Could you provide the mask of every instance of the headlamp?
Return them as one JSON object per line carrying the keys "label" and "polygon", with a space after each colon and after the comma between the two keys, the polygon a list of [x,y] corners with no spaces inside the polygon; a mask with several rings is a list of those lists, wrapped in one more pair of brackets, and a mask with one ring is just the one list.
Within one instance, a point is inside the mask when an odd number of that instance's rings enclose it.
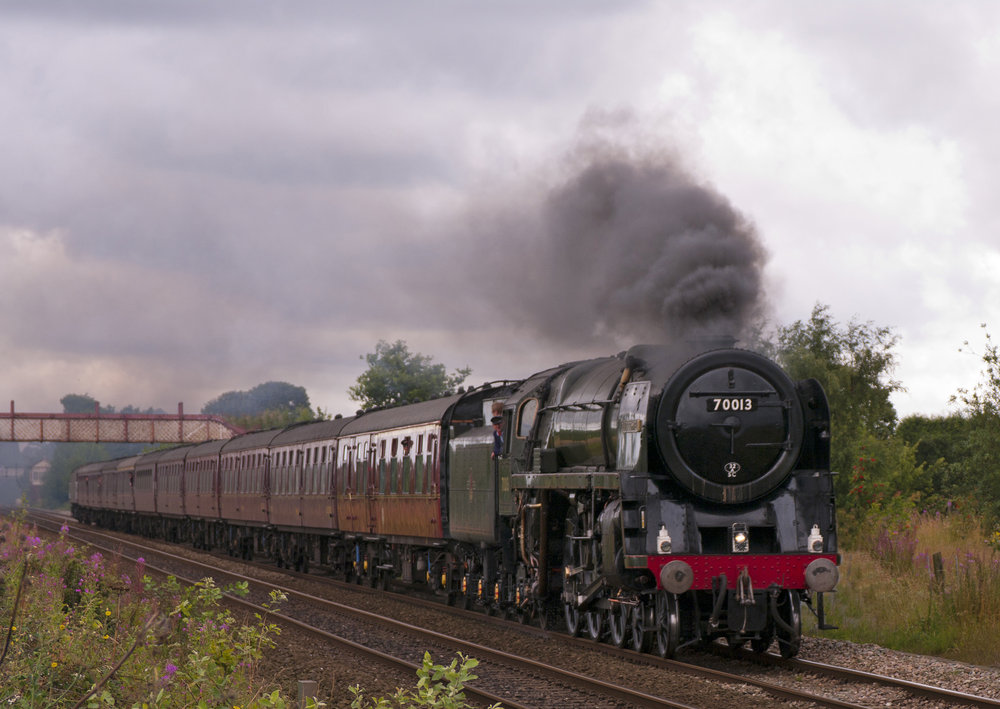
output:
{"label": "headlamp", "polygon": [[747,553],[749,550],[749,531],[746,523],[738,522],[732,524],[731,531],[732,551],[735,553]]}

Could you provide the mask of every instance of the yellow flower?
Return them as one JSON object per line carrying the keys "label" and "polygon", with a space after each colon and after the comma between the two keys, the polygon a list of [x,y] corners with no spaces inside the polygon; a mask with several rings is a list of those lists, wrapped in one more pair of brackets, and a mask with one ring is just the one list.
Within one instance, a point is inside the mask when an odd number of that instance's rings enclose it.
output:
{"label": "yellow flower", "polygon": [[103,637],[104,640],[108,640],[110,636],[106,634]]}
{"label": "yellow flower", "polygon": [[54,668],[56,668],[58,665],[58,663],[54,661],[51,663],[51,667]]}
{"label": "yellow flower", "polygon": [[110,610],[106,610],[105,615],[109,617],[109,616],[113,615],[112,614]]}

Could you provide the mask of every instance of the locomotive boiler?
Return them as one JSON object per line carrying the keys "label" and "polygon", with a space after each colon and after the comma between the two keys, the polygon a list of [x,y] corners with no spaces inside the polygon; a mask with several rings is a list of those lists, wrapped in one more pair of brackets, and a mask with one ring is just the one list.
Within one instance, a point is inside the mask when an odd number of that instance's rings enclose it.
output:
{"label": "locomotive boiler", "polygon": [[829,458],[829,412],[825,395],[815,380],[794,382],[770,359],[733,347],[638,346],[614,356],[567,363],[520,380],[492,383],[446,398],[178,449],[81,467],[74,474],[70,496],[77,519],[222,548],[245,557],[261,554],[297,568],[319,565],[347,578],[381,587],[396,583],[425,588],[459,603],[670,657],[679,648],[720,638],[764,652],[775,639],[782,656],[799,652],[802,603],[812,609],[825,629],[823,594],[832,591],[838,580],[835,508]]}

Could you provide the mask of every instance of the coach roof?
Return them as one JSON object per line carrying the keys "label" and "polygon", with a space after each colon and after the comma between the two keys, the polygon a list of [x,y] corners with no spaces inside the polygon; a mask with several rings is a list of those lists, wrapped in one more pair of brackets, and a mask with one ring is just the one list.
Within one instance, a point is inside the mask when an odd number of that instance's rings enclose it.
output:
{"label": "coach roof", "polygon": [[222,455],[252,449],[267,448],[274,437],[280,433],[280,430],[274,429],[267,430],[250,433],[238,436],[225,443],[222,449]]}
{"label": "coach roof", "polygon": [[186,444],[167,450],[159,460],[158,462],[162,463],[184,459],[194,446],[190,444]]}
{"label": "coach roof", "polygon": [[353,420],[352,418],[340,419],[303,423],[290,426],[277,435],[271,442],[272,446],[286,445],[298,443],[332,439],[336,438],[344,427]]}
{"label": "coach roof", "polygon": [[421,424],[440,422],[452,408],[456,404],[462,399],[463,395],[459,394],[409,405],[368,412],[354,419],[342,429],[340,435],[345,436],[372,431],[399,428]]}

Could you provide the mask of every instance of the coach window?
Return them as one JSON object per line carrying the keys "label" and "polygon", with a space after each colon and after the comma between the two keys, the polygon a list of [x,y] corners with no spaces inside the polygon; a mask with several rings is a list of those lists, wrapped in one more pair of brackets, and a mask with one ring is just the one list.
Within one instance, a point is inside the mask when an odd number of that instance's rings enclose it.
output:
{"label": "coach window", "polygon": [[398,493],[398,486],[399,482],[398,477],[399,470],[398,455],[398,438],[393,438],[391,445],[391,458],[389,462],[389,476],[388,493],[393,494]]}
{"label": "coach window", "polygon": [[344,463],[342,467],[343,473],[340,477],[339,483],[341,488],[341,492],[345,494],[353,490],[352,484],[356,475],[353,460],[354,460],[353,451],[349,446],[344,446]]}
{"label": "coach window", "polygon": [[404,453],[408,453],[402,458],[401,465],[401,492],[404,494],[413,494],[414,488],[412,457],[408,454],[409,449],[404,446]]}
{"label": "coach window", "polygon": [[382,494],[386,494],[388,474],[387,476],[386,451],[386,441],[384,438],[380,443],[379,449],[378,472],[378,486],[377,491]]}
{"label": "coach window", "polygon": [[351,459],[349,469],[351,476],[349,488],[352,493],[358,493],[358,491],[363,489],[361,485],[361,476],[364,469],[364,462],[363,458],[365,451],[362,442],[356,441],[348,452]]}
{"label": "coach window", "polygon": [[439,491],[439,479],[440,471],[438,468],[438,439],[436,434],[431,434],[428,440],[428,453],[427,468],[428,492],[436,495]]}
{"label": "coach window", "polygon": [[373,494],[377,491],[378,475],[378,447],[374,441],[366,441],[366,455],[362,477],[359,482],[359,491],[364,491],[364,494]]}
{"label": "coach window", "polygon": [[347,493],[350,488],[349,479],[352,473],[352,467],[351,462],[352,460],[350,444],[343,445],[342,461],[340,467],[342,471],[339,477],[339,490],[342,494]]}
{"label": "coach window", "polygon": [[414,489],[416,494],[424,494],[425,478],[424,474],[425,466],[425,454],[423,450],[423,445],[424,437],[422,433],[418,438],[418,446],[417,453],[414,464]]}

